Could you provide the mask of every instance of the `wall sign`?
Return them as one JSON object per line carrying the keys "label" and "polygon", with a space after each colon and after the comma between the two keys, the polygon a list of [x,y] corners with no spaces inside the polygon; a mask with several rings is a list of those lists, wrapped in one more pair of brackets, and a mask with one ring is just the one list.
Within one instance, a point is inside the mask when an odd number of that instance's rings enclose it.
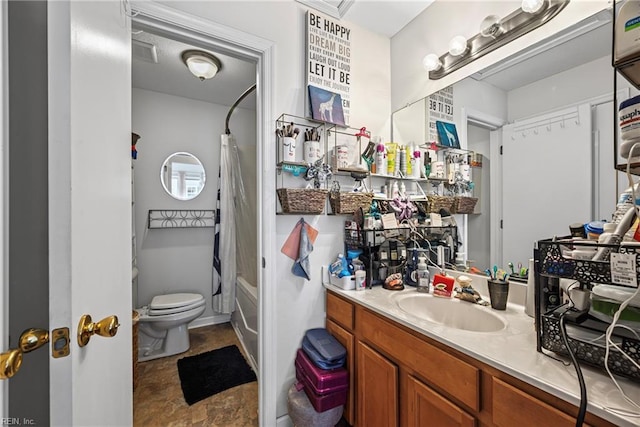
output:
{"label": "wall sign", "polygon": [[429,96],[427,100],[426,117],[428,140],[428,142],[435,142],[440,143],[436,123],[437,121],[442,122],[454,123],[453,116],[453,87],[449,86]]}
{"label": "wall sign", "polygon": [[[306,58],[307,76],[307,106],[311,111],[310,116],[315,119],[347,126],[349,122],[351,73],[351,29],[344,26],[338,21],[314,11],[308,11],[306,20],[307,28]],[[317,104],[323,104],[323,111],[311,109],[309,90],[315,95],[319,93],[328,99],[316,98]],[[335,114],[341,105],[342,115]],[[326,109],[336,107],[333,111]],[[334,113],[330,117],[329,112]]]}

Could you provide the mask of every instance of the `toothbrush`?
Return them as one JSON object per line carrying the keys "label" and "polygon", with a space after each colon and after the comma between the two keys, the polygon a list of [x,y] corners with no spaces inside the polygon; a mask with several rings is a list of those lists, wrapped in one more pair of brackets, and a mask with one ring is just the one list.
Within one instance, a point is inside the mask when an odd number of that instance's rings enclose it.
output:
{"label": "toothbrush", "polygon": [[488,267],[485,271],[489,278],[494,279],[494,278],[490,269]]}
{"label": "toothbrush", "polygon": [[514,268],[514,264],[511,262],[509,262],[508,265],[511,271],[512,276],[514,273],[515,275]]}

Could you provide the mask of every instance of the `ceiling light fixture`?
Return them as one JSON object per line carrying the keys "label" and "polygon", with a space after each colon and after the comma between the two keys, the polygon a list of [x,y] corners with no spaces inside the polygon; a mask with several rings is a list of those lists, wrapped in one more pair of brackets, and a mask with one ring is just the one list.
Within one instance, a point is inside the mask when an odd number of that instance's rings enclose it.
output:
{"label": "ceiling light fixture", "polygon": [[203,51],[195,50],[188,50],[181,53],[182,60],[193,75],[197,77],[202,81],[213,78],[217,73],[221,67],[220,61],[213,55]]}
{"label": "ceiling light fixture", "polygon": [[[449,51],[435,61],[431,55],[437,56],[433,54],[425,56],[423,60],[423,65],[429,72],[429,78],[433,80],[439,79],[457,70],[490,52],[543,25],[558,14],[571,0],[523,0],[521,7],[502,19],[494,15],[485,18],[481,26],[481,32],[468,40],[461,36],[454,37],[449,44]],[[437,68],[428,69],[427,65],[439,64]]]}

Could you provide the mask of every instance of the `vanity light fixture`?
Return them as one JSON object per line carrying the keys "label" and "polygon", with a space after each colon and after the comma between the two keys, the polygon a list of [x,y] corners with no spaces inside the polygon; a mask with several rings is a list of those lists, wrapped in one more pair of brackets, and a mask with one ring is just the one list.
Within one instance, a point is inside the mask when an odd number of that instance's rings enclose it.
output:
{"label": "vanity light fixture", "polygon": [[221,67],[221,63],[216,57],[209,53],[197,50],[188,50],[181,53],[182,60],[193,75],[197,77],[202,81],[213,78],[217,73]]}
{"label": "vanity light fixture", "polygon": [[502,19],[494,15],[488,17],[483,20],[480,33],[467,40],[462,36],[455,36],[449,44],[449,51],[439,57],[433,53],[423,57],[423,65],[429,73],[429,78],[433,80],[439,79],[455,71],[492,51],[541,26],[554,17],[568,4],[570,0],[522,0],[521,7]]}
{"label": "vanity light fixture", "polygon": [[448,51],[450,55],[455,56],[461,56],[467,51],[468,47],[467,39],[463,36],[455,36],[449,43],[449,49]]}
{"label": "vanity light fixture", "polygon": [[439,70],[442,66],[442,62],[441,62],[439,57],[435,54],[427,54],[423,59],[423,64],[424,68],[428,71],[434,71]]}

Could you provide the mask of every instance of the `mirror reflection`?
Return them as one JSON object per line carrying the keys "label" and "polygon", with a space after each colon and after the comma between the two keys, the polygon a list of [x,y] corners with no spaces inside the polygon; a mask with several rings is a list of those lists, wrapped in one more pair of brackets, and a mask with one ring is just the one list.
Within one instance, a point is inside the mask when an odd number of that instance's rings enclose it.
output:
{"label": "mirror reflection", "polygon": [[[611,219],[619,192],[624,191],[626,178],[614,170],[613,147],[614,106],[613,89],[614,72],[611,63],[611,10],[603,10],[594,16],[446,88],[453,91],[453,121],[457,127],[462,147],[479,154],[481,167],[472,168],[472,180],[481,187],[478,214],[469,214],[462,221],[460,250],[472,264],[483,270],[496,264],[506,267],[509,263],[526,265],[533,254],[533,244],[538,240],[569,234],[569,224]],[[393,113],[393,142],[433,141],[432,127],[442,109],[436,93]],[[638,93],[621,77],[617,77],[618,102]]]}
{"label": "mirror reflection", "polygon": [[163,187],[167,193],[177,200],[190,200],[198,196],[204,188],[206,177],[205,171],[203,166],[199,159],[191,153],[183,152],[176,152],[167,157],[161,166],[160,177]]}

